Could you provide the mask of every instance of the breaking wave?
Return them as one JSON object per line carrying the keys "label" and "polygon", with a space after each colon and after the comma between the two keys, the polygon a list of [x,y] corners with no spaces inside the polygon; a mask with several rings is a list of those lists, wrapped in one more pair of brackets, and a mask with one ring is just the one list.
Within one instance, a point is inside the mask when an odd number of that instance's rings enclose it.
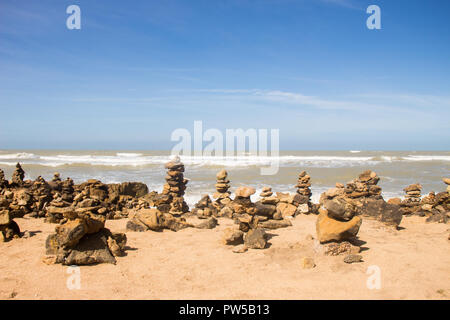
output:
{"label": "breaking wave", "polygon": [[[397,161],[416,162],[427,162],[431,161],[450,162],[450,156],[446,155],[403,155],[399,156],[391,155],[372,155],[362,156],[359,151],[356,156],[334,155],[281,155],[277,157],[265,156],[247,155],[226,157],[210,156],[181,156],[182,161],[187,165],[202,167],[212,167],[216,166],[235,167],[260,166],[267,166],[278,163],[281,167],[301,166],[308,167],[328,167],[326,168],[353,166],[366,166]],[[143,153],[132,153],[122,152],[107,154],[103,154],[99,153],[95,154],[39,154],[23,152],[13,153],[3,153],[0,153],[0,165],[12,166],[19,162],[23,164],[47,166],[54,167],[72,165],[109,166],[113,167],[120,166],[130,166],[132,167],[161,165],[168,161],[170,155],[150,155]]]}

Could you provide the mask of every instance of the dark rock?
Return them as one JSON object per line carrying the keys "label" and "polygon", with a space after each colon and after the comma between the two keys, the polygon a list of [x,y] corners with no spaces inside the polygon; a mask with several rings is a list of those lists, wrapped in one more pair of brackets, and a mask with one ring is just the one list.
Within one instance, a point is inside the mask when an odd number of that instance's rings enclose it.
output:
{"label": "dark rock", "polygon": [[110,263],[115,264],[116,260],[108,248],[108,236],[111,235],[107,232],[103,231],[91,235],[87,235],[81,239],[77,245],[73,248],[68,256],[64,260],[63,264],[68,265],[87,265],[101,263]]}

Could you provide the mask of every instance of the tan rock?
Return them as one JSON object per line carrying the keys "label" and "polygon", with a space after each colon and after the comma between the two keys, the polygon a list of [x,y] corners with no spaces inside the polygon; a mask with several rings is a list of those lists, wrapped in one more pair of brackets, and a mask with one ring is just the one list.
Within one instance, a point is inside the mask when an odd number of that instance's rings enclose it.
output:
{"label": "tan rock", "polygon": [[247,198],[254,194],[255,194],[256,191],[255,188],[251,187],[241,186],[243,187],[239,187],[235,192],[235,195],[239,197],[243,197]]}
{"label": "tan rock", "polygon": [[318,238],[321,243],[332,241],[341,241],[353,238],[357,235],[362,222],[362,219],[358,216],[353,217],[350,221],[346,222],[337,221],[328,217],[329,216],[321,212],[317,220],[316,226],[316,230]]}
{"label": "tan rock", "polygon": [[161,219],[162,213],[157,209],[151,208],[153,209],[142,209],[140,210],[136,213],[135,218],[137,219],[145,225],[150,229],[155,231],[161,229]]}
{"label": "tan rock", "polygon": [[443,182],[448,185],[450,185],[450,178],[443,178]]}
{"label": "tan rock", "polygon": [[297,207],[291,204],[282,202],[279,202],[277,205],[277,212],[278,210],[281,214],[281,215],[283,218],[291,216],[291,217],[294,216],[297,210]]}
{"label": "tan rock", "polygon": [[0,213],[0,225],[8,225],[11,221],[10,213],[9,210],[1,210]]}
{"label": "tan rock", "polygon": [[226,228],[224,232],[222,239],[222,243],[226,245],[236,245],[241,244],[243,243],[243,239],[244,233],[240,230],[232,228]]}
{"label": "tan rock", "polygon": [[217,173],[216,178],[219,180],[225,180],[227,178],[228,174],[226,170],[221,170],[221,171]]}

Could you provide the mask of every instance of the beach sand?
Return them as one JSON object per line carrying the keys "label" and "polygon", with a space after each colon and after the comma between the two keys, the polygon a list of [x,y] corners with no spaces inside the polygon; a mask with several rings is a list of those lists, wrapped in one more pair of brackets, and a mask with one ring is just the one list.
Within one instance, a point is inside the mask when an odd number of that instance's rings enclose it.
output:
{"label": "beach sand", "polygon": [[[363,242],[363,263],[347,264],[343,262],[343,256],[325,256],[315,253],[313,241],[307,239],[308,234],[315,236],[315,222],[318,217],[302,215],[294,218],[292,227],[270,231],[270,248],[263,250],[251,250],[240,254],[232,252],[233,247],[222,245],[221,240],[224,228],[234,225],[230,219],[219,219],[219,225],[213,230],[187,229],[176,232],[165,230],[161,232],[127,232],[128,242],[127,256],[118,258],[116,265],[106,264],[81,267],[81,290],[68,290],[67,283],[69,276],[67,266],[44,264],[41,260],[45,253],[45,238],[54,231],[55,225],[46,223],[42,220],[29,218],[15,219],[23,231],[30,231],[33,236],[0,244],[0,299],[450,299],[450,275],[449,226],[444,224],[428,224],[420,217],[404,217],[399,232],[377,221],[364,219],[358,238]],[[371,274],[366,273],[369,266],[379,266],[381,273],[381,289],[368,289],[366,283]],[[124,232],[127,220],[107,221],[107,227],[113,231]],[[317,266],[312,269],[301,269],[302,257],[313,257]]]}

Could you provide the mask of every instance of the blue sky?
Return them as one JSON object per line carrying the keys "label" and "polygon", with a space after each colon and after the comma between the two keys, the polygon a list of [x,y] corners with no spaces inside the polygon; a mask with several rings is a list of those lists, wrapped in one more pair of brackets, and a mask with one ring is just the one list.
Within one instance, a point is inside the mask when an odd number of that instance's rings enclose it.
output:
{"label": "blue sky", "polygon": [[[308,0],[126,1],[0,0],[0,149],[170,149],[175,143],[170,141],[170,133],[177,128],[193,129],[193,120],[202,120],[204,128],[232,129],[253,128],[280,129],[281,149],[332,150],[450,150],[450,20],[450,1]],[[368,30],[366,7],[376,3],[381,9],[382,30]],[[81,7],[81,30],[68,30],[66,9],[71,3]]]}

